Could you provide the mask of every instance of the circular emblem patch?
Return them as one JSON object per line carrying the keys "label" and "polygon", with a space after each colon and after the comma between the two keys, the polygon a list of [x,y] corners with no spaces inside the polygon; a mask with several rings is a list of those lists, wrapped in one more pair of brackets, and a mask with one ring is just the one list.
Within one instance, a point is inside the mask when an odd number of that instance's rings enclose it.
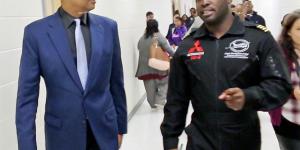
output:
{"label": "circular emblem patch", "polygon": [[236,53],[242,53],[248,50],[250,45],[250,42],[247,41],[243,39],[240,39],[236,40],[230,43],[229,48],[230,50]]}

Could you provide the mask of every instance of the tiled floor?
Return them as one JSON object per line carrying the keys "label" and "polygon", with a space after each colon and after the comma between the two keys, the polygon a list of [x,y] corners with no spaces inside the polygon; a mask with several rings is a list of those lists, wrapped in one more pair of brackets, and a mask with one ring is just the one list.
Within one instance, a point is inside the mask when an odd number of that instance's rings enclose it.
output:
{"label": "tiled floor", "polygon": [[[129,123],[129,134],[125,136],[124,142],[121,150],[163,150],[162,145],[162,138],[160,132],[160,124],[163,118],[163,114],[162,110],[151,110],[146,101],[145,101],[138,111]],[[262,150],[279,150],[277,141],[270,123],[268,115],[265,113],[260,113],[261,120],[262,134]],[[180,143],[186,143],[186,136],[184,135],[180,138]],[[181,145],[185,148],[184,144]]]}

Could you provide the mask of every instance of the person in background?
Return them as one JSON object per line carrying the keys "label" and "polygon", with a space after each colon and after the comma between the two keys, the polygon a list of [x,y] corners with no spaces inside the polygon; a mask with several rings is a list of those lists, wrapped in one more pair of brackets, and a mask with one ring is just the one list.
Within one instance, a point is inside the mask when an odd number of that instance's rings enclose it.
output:
{"label": "person in background", "polygon": [[147,21],[147,25],[146,30],[144,34],[140,39],[138,43],[139,57],[138,66],[136,74],[137,79],[143,80],[147,95],[147,100],[151,107],[151,108],[155,108],[160,107],[164,105],[166,101],[166,95],[168,84],[168,71],[161,71],[151,68],[148,64],[150,53],[149,55],[150,48],[155,37],[158,41],[160,47],[161,46],[171,57],[174,53],[166,38],[160,33],[158,27],[158,23],[157,21],[152,19],[152,20]]}
{"label": "person in background", "polygon": [[150,11],[149,10],[146,14],[146,21],[151,20],[149,19],[154,19],[154,13]]}
{"label": "person in background", "polygon": [[194,22],[195,21],[195,17],[199,16],[197,14],[197,12],[195,8],[191,8],[190,11],[191,16],[189,17],[187,22],[186,25],[187,29],[191,29],[190,28]]}
{"label": "person in background", "polygon": [[179,46],[179,45],[183,39],[187,31],[187,29],[181,17],[176,17],[174,21],[175,26],[171,36],[168,39],[169,42],[171,46],[175,49]]}
{"label": "person in background", "polygon": [[166,36],[167,40],[168,39],[172,37],[172,33],[174,32],[175,26],[175,21],[177,17],[181,17],[180,16],[179,14],[175,14],[173,17],[173,22],[169,25],[168,32]]}
{"label": "person in background", "polygon": [[284,17],[283,21],[283,28],[281,34],[279,38],[279,43],[285,52],[286,57],[289,67],[289,71],[293,85],[293,91],[290,96],[288,102],[280,109],[278,109],[270,113],[271,115],[273,126],[278,139],[281,150],[300,150],[300,30],[300,12],[293,12]]}
{"label": "person in background", "polygon": [[182,17],[182,21],[183,20],[185,27],[188,22],[188,17],[185,13]]}
{"label": "person in background", "polygon": [[245,21],[247,14],[247,9],[244,4],[237,4],[233,10],[232,8],[233,13],[234,13],[238,16],[239,16],[242,21]]}
{"label": "person in background", "polygon": [[253,22],[253,23],[261,25],[266,26],[265,19],[261,16],[255,11],[253,9],[253,4],[251,0],[243,0],[243,4],[247,12],[245,19],[247,21]]}
{"label": "person in background", "polygon": [[191,33],[199,28],[201,28],[199,27],[203,24],[203,20],[200,18],[201,17],[197,15],[194,19],[195,19],[194,22],[190,27],[183,38],[183,39],[190,35],[190,33]]}

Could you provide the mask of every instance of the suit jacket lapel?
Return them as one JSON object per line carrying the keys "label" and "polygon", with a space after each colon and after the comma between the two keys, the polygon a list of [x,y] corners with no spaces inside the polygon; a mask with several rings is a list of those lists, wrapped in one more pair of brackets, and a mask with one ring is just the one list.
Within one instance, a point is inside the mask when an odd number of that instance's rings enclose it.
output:
{"label": "suit jacket lapel", "polygon": [[80,90],[83,92],[83,88],[82,87],[74,60],[72,56],[68,39],[67,34],[67,33],[64,28],[63,24],[60,19],[60,17],[58,13],[54,14],[53,18],[49,25],[49,27],[48,34],[54,45],[61,59],[64,64],[66,69],[67,69],[69,74]]}
{"label": "suit jacket lapel", "polygon": [[98,22],[97,21],[92,14],[89,14],[90,24],[91,40],[91,44],[92,50],[90,63],[89,72],[87,83],[87,87],[85,93],[87,94],[89,90],[93,85],[95,80],[95,76],[98,74],[97,71],[99,68],[99,62],[102,56],[102,52],[104,45],[103,44],[104,37],[104,33],[102,25]]}

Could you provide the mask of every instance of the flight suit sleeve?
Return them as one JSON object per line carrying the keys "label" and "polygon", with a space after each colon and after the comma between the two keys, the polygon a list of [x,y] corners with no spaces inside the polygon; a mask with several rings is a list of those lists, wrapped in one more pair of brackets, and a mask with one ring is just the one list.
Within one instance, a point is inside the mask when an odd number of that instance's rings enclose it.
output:
{"label": "flight suit sleeve", "polygon": [[177,148],[178,144],[178,138],[183,131],[185,127],[186,117],[188,109],[190,97],[189,91],[188,76],[188,72],[186,64],[185,65],[184,60],[177,51],[174,56],[171,62],[171,66],[169,80],[169,87],[167,97],[167,102],[164,109],[164,118],[161,127],[161,131],[163,136],[163,140],[164,148],[166,150]]}
{"label": "flight suit sleeve", "polygon": [[285,103],[290,95],[292,88],[291,84],[290,77],[286,61],[283,56],[282,50],[278,45],[270,33],[265,33],[267,34],[261,42],[259,48],[258,56],[260,69],[259,76],[260,83],[256,86],[253,86],[243,90],[245,94],[246,102],[245,107],[256,110],[265,111],[271,110],[281,106]]}
{"label": "flight suit sleeve", "polygon": [[20,64],[17,98],[16,107],[16,119],[15,121],[17,130],[18,146],[19,150],[37,150],[36,135],[36,116],[38,105],[38,100],[40,88],[40,81],[41,71],[39,59],[38,48],[37,42],[32,30],[32,26],[29,25],[25,28],[24,33],[22,53]]}

